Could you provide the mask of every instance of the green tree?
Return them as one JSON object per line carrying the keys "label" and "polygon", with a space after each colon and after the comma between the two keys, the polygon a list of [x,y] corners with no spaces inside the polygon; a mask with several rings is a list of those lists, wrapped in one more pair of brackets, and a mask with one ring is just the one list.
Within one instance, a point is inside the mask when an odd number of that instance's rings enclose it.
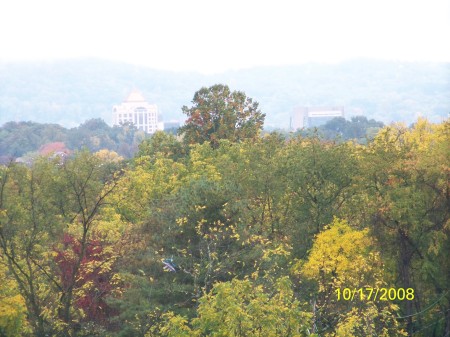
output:
{"label": "green tree", "polygon": [[219,139],[228,139],[232,141],[239,141],[248,138],[253,138],[257,137],[263,126],[265,115],[258,108],[258,103],[245,95],[245,93],[240,91],[235,91],[231,92],[228,86],[220,84],[216,84],[208,88],[204,87],[195,93],[192,103],[192,107],[183,106],[182,110],[188,117],[184,126],[179,129],[179,134],[183,134],[185,143],[190,144],[208,142],[214,147],[217,147]]}
{"label": "green tree", "polygon": [[166,133],[162,131],[157,131],[149,138],[144,139],[139,145],[139,150],[137,154],[138,157],[145,156],[149,156],[151,161],[154,162],[158,156],[161,156],[172,159],[175,161],[185,156],[186,151],[182,144],[174,135]]}
{"label": "green tree", "polygon": [[286,201],[290,206],[284,220],[284,225],[289,231],[292,238],[295,256],[303,258],[311,247],[313,239],[325,226],[331,222],[334,216],[340,216],[355,197],[353,185],[358,168],[358,164],[353,154],[352,144],[344,143],[337,144],[324,141],[315,135],[308,138],[299,137],[290,141],[285,150],[283,164],[284,173],[280,179],[286,179]]}
{"label": "green tree", "polygon": [[354,140],[361,144],[366,144],[368,139],[373,139],[375,133],[379,131],[383,127],[383,123],[372,119],[368,120],[365,116],[355,116],[348,120],[342,117],[337,117],[330,120],[324,124],[316,128],[303,129],[296,132],[295,134],[306,135],[319,131],[324,138],[330,140],[334,139],[343,140]]}
{"label": "green tree", "polygon": [[269,290],[247,279],[243,280],[234,279],[229,282],[217,283],[210,292],[203,295],[197,310],[198,317],[191,321],[192,328],[188,326],[188,320],[180,316],[176,316],[171,313],[165,314],[166,322],[161,329],[161,333],[168,336],[221,336],[247,337],[268,336],[266,337],[284,336],[288,337],[315,336],[309,333],[309,324],[310,314],[303,311],[301,303],[295,298],[290,281],[286,276],[277,280]]}
{"label": "green tree", "polygon": [[67,139],[67,130],[61,126],[53,124],[41,124],[33,122],[8,122],[0,128],[0,156],[7,156],[20,157],[29,152],[36,151],[44,144],[52,142],[65,142]]}
{"label": "green tree", "polygon": [[[87,252],[94,234],[100,234],[105,245],[101,249],[108,256],[117,256],[106,242],[111,241],[111,233],[115,234],[117,226],[120,222],[111,214],[100,215],[105,209],[107,196],[114,190],[116,178],[109,165],[103,165],[98,157],[87,152],[79,152],[75,157],[64,162],[43,157],[37,159],[30,168],[20,165],[11,165],[0,169],[0,252],[26,303],[30,323],[36,336],[52,335],[58,331],[60,336],[68,336],[73,334],[82,314],[74,306],[75,301],[87,292],[80,285],[79,279],[100,268],[110,268],[115,258],[86,265]],[[72,253],[70,268],[65,269],[56,263],[57,251]],[[77,243],[77,251],[69,252],[69,247],[62,242],[65,234],[71,235]]]}
{"label": "green tree", "polygon": [[56,298],[54,288],[55,284],[47,278],[56,279],[55,275],[51,276],[52,260],[50,249],[51,243],[48,234],[54,232],[62,225],[61,220],[57,215],[57,204],[52,202],[45,191],[51,184],[51,178],[57,169],[57,164],[42,160],[35,163],[32,169],[19,165],[11,165],[0,169],[0,241],[1,253],[10,273],[14,278],[20,292],[26,302],[29,321],[36,336],[44,336],[52,331],[51,314],[55,309]]}
{"label": "green tree", "polygon": [[411,129],[401,125],[394,125],[384,128],[364,151],[363,160],[365,176],[362,182],[367,193],[367,208],[372,215],[372,226],[374,235],[383,243],[382,253],[396,286],[406,288],[414,288],[416,296],[413,301],[406,301],[399,303],[406,325],[408,334],[416,336],[442,336],[450,334],[450,266],[448,255],[450,244],[449,195],[449,152],[449,121],[434,126],[425,120],[419,120]]}

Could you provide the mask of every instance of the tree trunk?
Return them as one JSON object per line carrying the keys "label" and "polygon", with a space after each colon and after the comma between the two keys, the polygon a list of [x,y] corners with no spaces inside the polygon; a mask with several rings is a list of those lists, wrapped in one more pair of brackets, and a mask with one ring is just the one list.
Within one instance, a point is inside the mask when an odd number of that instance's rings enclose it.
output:
{"label": "tree trunk", "polygon": [[[412,250],[409,244],[406,239],[406,235],[400,227],[398,230],[399,238],[399,246],[400,250],[399,255],[399,265],[400,287],[405,288],[403,289],[413,288],[411,280],[410,270],[411,266],[411,262],[413,254]],[[413,316],[412,318],[414,300],[410,301],[405,301],[405,312],[404,316],[406,316],[406,330],[409,336],[413,336]]]}

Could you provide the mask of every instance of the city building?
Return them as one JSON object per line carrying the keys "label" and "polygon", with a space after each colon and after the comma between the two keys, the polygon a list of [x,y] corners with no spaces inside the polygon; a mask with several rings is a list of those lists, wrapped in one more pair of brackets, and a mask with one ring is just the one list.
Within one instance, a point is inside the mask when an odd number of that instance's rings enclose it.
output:
{"label": "city building", "polygon": [[132,91],[122,104],[113,106],[113,125],[121,125],[125,123],[132,123],[139,129],[151,134],[162,129],[161,123],[158,123],[158,112],[157,105],[148,103],[139,91]]}
{"label": "city building", "polygon": [[344,107],[298,107],[295,108],[291,117],[290,124],[290,129],[294,131],[298,129],[319,126],[324,124],[328,121],[334,118],[339,117],[344,117]]}

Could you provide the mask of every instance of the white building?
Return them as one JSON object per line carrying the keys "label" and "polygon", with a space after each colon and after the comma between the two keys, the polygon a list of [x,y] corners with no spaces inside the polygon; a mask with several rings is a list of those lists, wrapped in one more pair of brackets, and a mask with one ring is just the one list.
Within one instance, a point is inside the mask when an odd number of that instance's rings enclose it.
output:
{"label": "white building", "polygon": [[138,91],[133,91],[122,104],[113,106],[113,125],[120,125],[128,122],[134,124],[139,129],[151,134],[161,129],[161,125],[158,122],[158,112],[157,105],[148,103]]}
{"label": "white building", "polygon": [[324,124],[328,121],[334,118],[339,117],[344,117],[344,107],[299,107],[294,109],[293,114],[291,118],[290,128],[293,130],[310,127],[319,126]]}

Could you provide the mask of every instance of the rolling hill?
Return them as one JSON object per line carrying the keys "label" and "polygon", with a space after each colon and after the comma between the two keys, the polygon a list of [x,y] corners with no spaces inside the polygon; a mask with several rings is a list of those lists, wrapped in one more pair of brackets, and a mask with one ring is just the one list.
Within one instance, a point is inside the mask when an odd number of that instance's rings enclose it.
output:
{"label": "rolling hill", "polygon": [[259,67],[210,75],[195,73],[163,71],[116,62],[96,59],[82,59],[49,62],[5,63],[0,64],[0,125],[10,121],[33,121],[43,123],[55,123],[68,127],[74,127],[91,118],[101,118],[111,124],[111,106],[122,102],[132,89],[139,89],[148,101],[158,105],[163,120],[184,120],[180,106],[189,105],[195,92],[203,86],[221,83],[229,85],[232,90],[241,90],[260,103],[261,110],[266,113],[266,128],[288,128],[290,114],[295,106],[324,106],[335,105],[344,106],[347,117],[362,115],[388,123],[392,121],[403,121],[409,124],[420,115],[437,122],[447,117],[450,110],[450,63],[413,63],[389,61],[359,60],[337,64],[317,64],[313,63],[294,66]]}

